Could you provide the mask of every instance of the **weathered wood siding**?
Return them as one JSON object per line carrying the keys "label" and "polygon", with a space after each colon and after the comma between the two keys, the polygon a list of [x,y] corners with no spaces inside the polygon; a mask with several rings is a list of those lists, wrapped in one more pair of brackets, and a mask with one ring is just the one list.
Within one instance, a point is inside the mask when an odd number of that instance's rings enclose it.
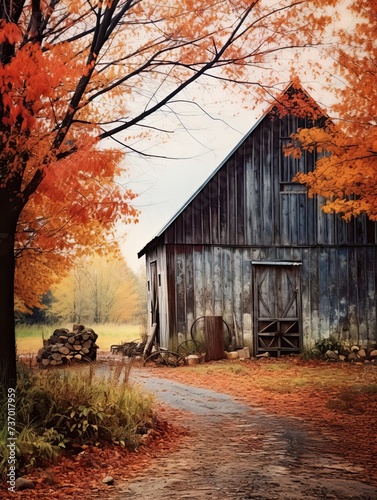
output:
{"label": "weathered wood siding", "polygon": [[300,160],[285,157],[282,146],[288,142],[290,134],[299,127],[311,126],[306,120],[288,116],[280,120],[266,117],[234,153],[187,207],[165,231],[163,240],[165,244],[218,244],[234,246],[300,246],[373,244],[377,242],[376,224],[363,217],[348,223],[336,215],[324,214],[321,208],[323,201],[317,197],[313,199],[308,198],[305,186],[291,182],[294,175],[297,171],[307,172],[313,170],[315,159],[314,154],[305,153]]}
{"label": "weathered wood siding", "polygon": [[285,157],[282,148],[296,128],[310,126],[306,120],[288,116],[280,120],[266,116],[183,210],[145,250],[147,257],[147,271],[151,261],[156,259],[161,279],[160,298],[162,339],[173,348],[178,344],[178,334],[187,335],[195,318],[206,315],[221,315],[232,326],[234,315],[246,345],[253,346],[253,330],[252,261],[282,261],[289,260],[301,263],[302,325],[304,347],[319,338],[334,334],[357,341],[376,340],[376,278],[377,226],[364,216],[347,223],[335,215],[326,215],[321,210],[322,201],[318,198],[308,198],[305,187],[291,181],[297,171],[307,172],[314,168],[315,157],[307,152],[298,160]]}
{"label": "weathered wood siding", "polygon": [[167,259],[170,279],[169,286],[169,322],[173,344],[178,333],[188,334],[195,319],[207,315],[221,315],[232,328],[234,313],[238,329],[242,334],[244,343],[253,349],[253,308],[254,300],[252,286],[253,266],[252,262],[265,261],[274,262],[289,261],[301,263],[302,328],[304,345],[312,344],[316,339],[333,335],[345,339],[351,338],[355,341],[376,341],[376,276],[377,248],[372,246],[359,248],[349,246],[342,248],[335,247],[329,248],[312,247],[300,248],[290,248],[278,247],[261,249],[213,246],[169,245],[167,249]]}

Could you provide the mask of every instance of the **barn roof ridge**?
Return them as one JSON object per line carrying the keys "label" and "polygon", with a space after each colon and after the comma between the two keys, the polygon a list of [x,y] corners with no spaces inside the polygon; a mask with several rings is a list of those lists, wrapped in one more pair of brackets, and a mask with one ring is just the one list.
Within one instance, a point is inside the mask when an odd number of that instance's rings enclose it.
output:
{"label": "barn roof ridge", "polygon": [[[273,109],[276,105],[273,101],[261,115],[253,125],[236,144],[220,163],[191,196],[186,201],[181,207],[165,224],[155,235],[151,240],[147,242],[144,246],[138,253],[138,258],[140,258],[145,254],[148,249],[168,228],[183,212],[204,188],[221,169],[235,152],[239,149],[242,144],[254,131]],[[301,84],[296,84],[292,80],[280,94],[280,96],[284,96],[293,86],[297,90],[302,90],[308,97],[308,94]],[[278,102],[280,98],[276,98],[275,101]]]}

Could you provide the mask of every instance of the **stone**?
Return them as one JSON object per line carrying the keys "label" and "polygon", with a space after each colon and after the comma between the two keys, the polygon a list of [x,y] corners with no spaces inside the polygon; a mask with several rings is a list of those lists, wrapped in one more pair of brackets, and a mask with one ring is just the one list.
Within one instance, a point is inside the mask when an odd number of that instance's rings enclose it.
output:
{"label": "stone", "polygon": [[366,353],[365,349],[361,348],[363,349],[361,349],[358,351],[358,355],[362,358],[365,358],[366,357]]}
{"label": "stone", "polygon": [[346,356],[342,355],[339,355],[339,360],[342,361],[346,361]]}
{"label": "stone", "polygon": [[370,352],[370,357],[373,358],[377,358],[377,349],[375,349]]}
{"label": "stone", "polygon": [[360,350],[360,349],[357,345],[353,345],[351,348],[351,352],[356,352]]}
{"label": "stone", "polygon": [[111,476],[106,476],[102,481],[102,483],[109,485],[113,485],[114,483],[114,478]]}
{"label": "stone", "polygon": [[16,490],[20,490],[18,491],[29,489],[34,489],[35,487],[34,483],[31,481],[27,479],[20,477],[16,479],[15,484]]}
{"label": "stone", "polygon": [[325,357],[330,360],[338,360],[339,358],[338,354],[331,350],[327,350],[325,354]]}

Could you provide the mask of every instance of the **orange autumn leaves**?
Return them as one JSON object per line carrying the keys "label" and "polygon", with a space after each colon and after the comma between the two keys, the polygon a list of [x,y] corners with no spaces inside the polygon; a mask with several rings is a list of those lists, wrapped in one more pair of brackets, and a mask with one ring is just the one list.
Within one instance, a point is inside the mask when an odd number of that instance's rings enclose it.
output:
{"label": "orange autumn leaves", "polygon": [[[318,7],[335,5],[335,0],[292,1],[268,2],[240,0],[185,0],[158,3],[146,0],[96,2],[64,0],[21,3],[5,0],[0,8],[3,19],[0,26],[0,147],[1,154],[0,207],[9,219],[17,219],[16,252],[18,267],[16,275],[16,293],[27,305],[35,305],[38,296],[67,271],[76,257],[93,249],[105,252],[109,247],[115,222],[136,222],[138,214],[132,205],[135,194],[117,183],[121,165],[127,158],[119,151],[99,149],[99,140],[127,130],[127,136],[117,136],[128,150],[138,149],[140,136],[150,127],[156,130],[155,122],[149,118],[168,103],[172,105],[177,92],[206,73],[224,83],[249,80],[249,68],[271,68],[270,55],[284,49],[305,45],[320,36],[331,17]],[[264,80],[269,85],[274,79],[269,72]]]}
{"label": "orange autumn leaves", "polygon": [[138,211],[131,205],[136,194],[113,181],[119,172],[119,161],[122,156],[120,152],[109,150],[103,150],[81,148],[78,152],[57,163],[51,165],[38,189],[22,212],[19,220],[16,244],[17,267],[15,284],[16,294],[26,305],[35,305],[39,303],[40,295],[69,271],[76,259],[87,252],[107,253],[116,248],[113,232],[115,223],[119,220],[129,223],[137,221]]}
{"label": "orange autumn leaves", "polygon": [[[1,172],[0,187],[9,193],[9,205],[24,205],[18,220],[15,238],[15,254],[17,263],[15,279],[15,288],[17,308],[40,306],[40,297],[72,267],[74,261],[85,252],[109,251],[117,246],[112,242],[114,225],[119,219],[127,223],[137,221],[138,212],[131,204],[136,194],[114,181],[121,172],[120,166],[125,154],[118,150],[99,150],[96,137],[99,133],[99,128],[89,120],[84,110],[80,114],[81,121],[76,123],[66,132],[64,141],[54,147],[56,133],[66,113],[77,82],[85,71],[85,64],[80,63],[79,53],[87,51],[82,44],[62,42],[55,44],[43,44],[30,40],[18,25],[2,21],[0,32],[3,45],[13,45],[14,55],[7,64],[0,65],[1,115],[0,144],[3,167]],[[38,175],[39,180],[31,197],[29,189]]]}
{"label": "orange autumn leaves", "polygon": [[[338,35],[342,45],[331,53],[335,60],[334,69],[342,80],[343,84],[340,88],[330,88],[339,99],[333,109],[335,117],[327,122],[326,126],[322,129],[317,128],[301,130],[295,135],[295,139],[305,149],[321,153],[314,172],[296,175],[296,180],[307,185],[310,196],[319,195],[325,198],[324,212],[338,212],[346,221],[365,212],[371,220],[377,220],[377,68],[377,45],[375,39],[377,24],[377,1],[356,0],[350,7],[352,14],[359,17],[354,29],[345,28],[339,30]],[[288,153],[299,154],[299,149],[294,147]]]}

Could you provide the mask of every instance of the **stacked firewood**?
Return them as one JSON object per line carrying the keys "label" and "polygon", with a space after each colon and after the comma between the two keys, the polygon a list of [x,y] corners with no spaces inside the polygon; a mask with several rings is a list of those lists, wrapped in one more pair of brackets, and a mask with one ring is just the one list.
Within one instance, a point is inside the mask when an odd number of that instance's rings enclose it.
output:
{"label": "stacked firewood", "polygon": [[93,329],[84,327],[84,325],[74,324],[71,332],[65,328],[56,329],[47,341],[44,341],[44,347],[37,352],[37,361],[42,367],[57,366],[70,362],[77,361],[95,361],[98,347],[96,343],[98,336]]}

